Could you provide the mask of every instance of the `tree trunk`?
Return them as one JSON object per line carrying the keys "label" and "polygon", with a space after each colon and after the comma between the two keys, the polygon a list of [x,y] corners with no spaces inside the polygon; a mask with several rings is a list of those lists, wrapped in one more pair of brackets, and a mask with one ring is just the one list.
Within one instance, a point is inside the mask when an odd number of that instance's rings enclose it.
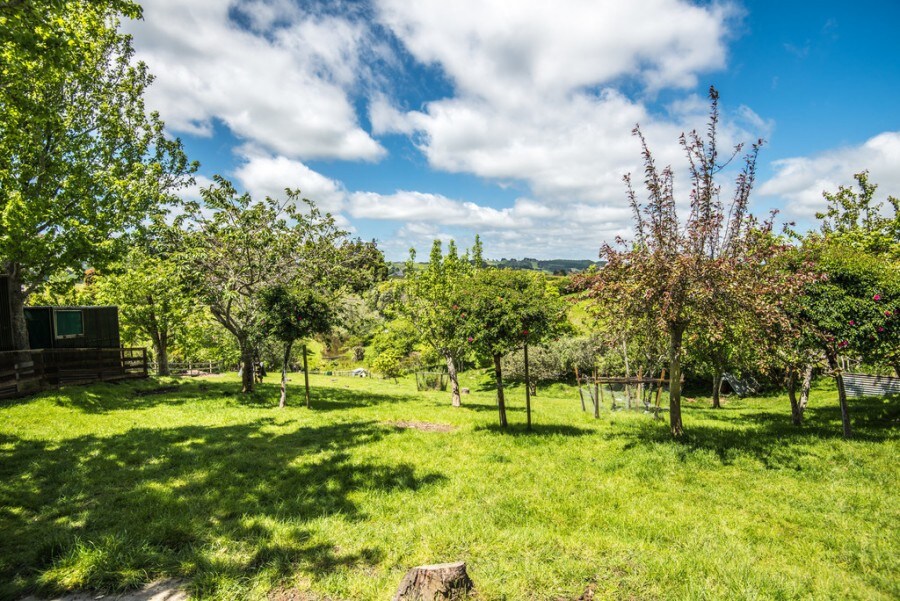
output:
{"label": "tree trunk", "polygon": [[24,308],[27,298],[19,274],[19,266],[14,263],[7,263],[6,267],[8,278],[9,303],[12,333],[12,341],[14,350],[25,351],[30,349],[27,325],[24,313]]}
{"label": "tree trunk", "polygon": [[813,369],[812,363],[804,366],[803,380],[801,386],[801,391],[799,401],[796,397],[796,379],[797,375],[795,370],[791,369],[788,378],[788,392],[791,405],[793,424],[798,426],[802,425],[803,416],[808,403],[809,394]]}
{"label": "tree trunk", "polygon": [[253,392],[254,386],[254,377],[253,350],[249,343],[246,339],[239,339],[239,344],[241,356],[242,376],[242,393],[249,393]]}
{"label": "tree trunk", "polygon": [[581,405],[582,411],[586,413],[586,407],[584,399],[583,390],[582,388],[577,366],[575,366],[574,370],[576,378],[576,382],[578,389]]}
{"label": "tree trunk", "polygon": [[801,390],[799,402],[799,409],[802,417],[808,404],[810,390],[813,371],[813,366],[810,362],[804,368],[803,380],[801,386]]}
{"label": "tree trunk", "polygon": [[287,372],[293,340],[285,343],[285,347],[281,375],[281,384],[279,408],[284,408],[286,404],[287,378]]}
{"label": "tree trunk", "polygon": [[531,431],[531,397],[529,373],[528,350],[527,342],[523,348],[524,356],[524,368],[526,400],[527,429]]}
{"label": "tree trunk", "polygon": [[500,424],[504,429],[508,425],[506,413],[505,402],[502,378],[501,357],[500,355],[493,355],[494,362],[498,404]]}
{"label": "tree trunk", "polygon": [[419,566],[408,571],[391,601],[454,601],[464,599],[473,588],[473,584],[466,571],[466,566],[464,562]]}
{"label": "tree trunk", "polygon": [[843,436],[848,439],[852,437],[852,432],[850,420],[845,387],[842,372],[838,365],[837,356],[829,351],[827,355],[829,366],[833,373],[837,387],[841,416],[843,432]]}
{"label": "tree trunk", "polygon": [[899,377],[900,377],[900,362],[892,364],[895,371],[896,376]]}
{"label": "tree trunk", "polygon": [[458,376],[454,360],[451,354],[444,355],[445,356],[451,389],[451,399],[453,407],[461,407],[461,401],[460,390],[458,380]]}
{"label": "tree trunk", "polygon": [[303,358],[303,366],[305,386],[305,394],[306,406],[309,410],[310,406],[310,394],[309,377],[307,357],[307,346],[304,344],[302,348]]}
{"label": "tree trunk", "polygon": [[683,426],[681,416],[681,359],[682,341],[686,324],[679,322],[669,323],[669,334],[670,338],[669,351],[670,377],[670,428],[673,436],[680,437],[683,433]]}
{"label": "tree trunk", "polygon": [[170,372],[168,357],[168,351],[167,346],[160,337],[156,337],[153,343],[154,349],[154,354],[156,355],[157,369],[157,376],[168,376]]}
{"label": "tree trunk", "polygon": [[[625,370],[625,374],[626,378],[630,378],[630,371],[628,355],[627,350],[627,343],[623,340],[622,347],[623,345],[623,354]],[[632,402],[631,388],[627,382],[624,386],[624,390],[626,401],[626,408],[630,410]]]}
{"label": "tree trunk", "polygon": [[721,408],[721,402],[720,397],[721,393],[721,389],[723,378],[721,372],[717,371],[713,378],[713,384],[712,407],[715,408]]}

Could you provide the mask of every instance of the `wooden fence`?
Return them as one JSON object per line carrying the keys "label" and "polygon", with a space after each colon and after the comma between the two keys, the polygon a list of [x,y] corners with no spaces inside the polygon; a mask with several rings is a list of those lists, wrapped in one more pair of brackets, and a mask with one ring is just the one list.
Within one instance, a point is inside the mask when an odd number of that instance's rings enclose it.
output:
{"label": "wooden fence", "polygon": [[52,349],[0,352],[0,398],[10,398],[34,393],[49,388],[63,385],[148,377],[147,351],[143,348],[119,348],[115,349]]}
{"label": "wooden fence", "polygon": [[[198,361],[194,362],[169,362],[169,374],[175,376],[194,376],[218,374],[226,371],[222,363],[213,361]],[[154,362],[150,364],[150,370],[156,374],[157,364]]]}

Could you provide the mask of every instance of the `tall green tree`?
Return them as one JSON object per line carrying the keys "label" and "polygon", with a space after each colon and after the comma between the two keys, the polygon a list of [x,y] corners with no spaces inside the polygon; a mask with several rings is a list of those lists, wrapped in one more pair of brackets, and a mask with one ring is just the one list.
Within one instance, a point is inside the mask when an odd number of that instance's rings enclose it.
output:
{"label": "tall green tree", "polygon": [[[293,344],[298,340],[327,332],[330,328],[334,318],[332,306],[328,300],[311,288],[293,289],[285,285],[278,285],[262,290],[262,308],[265,330],[285,345],[281,373],[281,391],[279,407],[283,408],[286,404],[287,392],[287,372]],[[306,405],[310,407],[310,400],[306,356],[306,345],[303,349],[304,363],[304,373],[306,385]]]}
{"label": "tall green tree", "polygon": [[404,319],[416,328],[420,342],[431,347],[446,363],[451,389],[451,401],[454,408],[461,405],[457,366],[467,349],[465,339],[461,334],[463,317],[459,308],[471,277],[483,262],[480,252],[480,239],[476,238],[473,260],[468,253],[459,256],[453,240],[448,245],[447,252],[443,253],[441,240],[434,240],[428,262],[423,269],[417,269],[415,262],[415,251],[411,249],[404,279],[396,281],[390,312]]}
{"label": "tall green tree", "polygon": [[183,337],[187,336],[191,313],[196,310],[193,301],[177,279],[177,267],[171,259],[157,249],[149,249],[138,243],[133,246],[122,260],[116,263],[110,273],[98,275],[99,300],[118,306],[123,327],[135,330],[140,338],[151,342],[158,375],[168,375],[170,350]]}
{"label": "tall green tree", "polygon": [[[480,269],[468,281],[466,293],[460,297],[459,309],[464,339],[477,353],[492,358],[495,372],[500,427],[506,427],[508,423],[503,385],[501,357],[527,345],[536,345],[561,331],[566,321],[565,305],[556,288],[537,273],[504,269]],[[530,425],[530,410],[528,417]]]}
{"label": "tall green tree", "polygon": [[196,167],[187,161],[179,141],[165,138],[159,115],[145,111],[143,96],[152,79],[144,63],[134,63],[130,37],[119,31],[119,18],[140,18],[140,7],[133,2],[117,0],[73,0],[69,1],[11,2],[0,4],[0,269],[8,274],[14,344],[19,349],[29,348],[23,307],[31,293],[54,273],[67,268],[82,270],[86,264],[99,265],[114,255],[121,232],[139,223],[166,201],[177,187],[188,182]]}
{"label": "tall green tree", "polygon": [[243,392],[253,391],[253,356],[266,333],[263,324],[262,293],[264,289],[279,285],[295,288],[312,287],[337,305],[344,291],[363,289],[387,273],[383,257],[374,242],[345,239],[346,232],[337,227],[332,215],[320,212],[312,201],[300,197],[299,191],[287,190],[284,202],[269,198],[256,202],[247,194],[239,194],[232,183],[216,175],[214,184],[201,190],[202,203],[187,203],[185,212],[177,222],[186,230],[177,258],[182,276],[195,296],[208,307],[214,318],[236,338],[241,354]]}

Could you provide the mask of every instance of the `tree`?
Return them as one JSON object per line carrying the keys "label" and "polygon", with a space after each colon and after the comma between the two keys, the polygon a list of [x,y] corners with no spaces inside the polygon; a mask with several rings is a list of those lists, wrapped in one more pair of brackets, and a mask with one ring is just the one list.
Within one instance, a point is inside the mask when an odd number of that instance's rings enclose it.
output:
{"label": "tree", "polygon": [[[475,272],[468,282],[466,293],[459,298],[460,305],[461,333],[468,344],[477,352],[492,358],[494,364],[500,425],[505,428],[508,423],[506,413],[501,360],[502,356],[528,344],[537,344],[560,331],[565,321],[565,307],[556,288],[546,283],[540,275],[532,272],[503,269],[482,269]],[[530,428],[530,405],[528,411],[528,422]]]}
{"label": "tree", "polygon": [[840,355],[852,353],[868,363],[876,365],[880,363],[891,365],[900,376],[900,319],[896,316],[900,308],[900,263],[860,251],[842,244],[835,240],[819,240],[818,245],[812,237],[805,242],[805,251],[815,256],[818,268],[822,273],[820,280],[809,285],[806,290],[796,317],[807,334],[807,344],[819,350],[824,356],[837,385],[844,437],[853,436],[842,372],[838,359]]}
{"label": "tree", "polygon": [[[705,137],[695,131],[680,136],[680,143],[687,157],[691,183],[689,215],[683,224],[677,216],[672,167],[658,168],[638,125],[633,131],[641,142],[644,165],[644,182],[648,195],[645,205],[638,201],[629,176],[624,177],[635,220],[635,237],[630,247],[618,250],[605,243],[600,253],[608,264],[597,274],[590,292],[601,311],[607,312],[611,319],[644,321],[654,325],[667,335],[670,382],[670,428],[674,437],[683,434],[681,411],[682,349],[685,332],[712,317],[726,321],[737,313],[764,325],[782,317],[770,300],[774,294],[790,294],[795,285],[769,266],[784,249],[783,245],[772,243],[772,221],[759,222],[748,213],[749,198],[754,183],[756,159],[762,140],[753,144],[736,178],[733,197],[726,208],[716,177],[731,160],[721,163],[717,144],[718,92],[710,87],[711,110]],[[731,159],[742,151],[738,145]]]}
{"label": "tree", "polygon": [[[266,331],[284,344],[284,350],[281,374],[281,392],[279,407],[283,408],[286,404],[287,388],[287,372],[293,344],[300,339],[327,332],[331,326],[334,316],[330,302],[311,288],[293,289],[285,285],[277,285],[262,290],[262,312]],[[308,408],[310,404],[308,377],[306,362],[306,349],[305,344],[303,348],[304,360],[304,371],[306,386],[306,403]]]}
{"label": "tree", "polygon": [[262,323],[262,290],[273,286],[293,284],[302,270],[304,278],[323,280],[330,274],[329,264],[333,264],[337,253],[336,246],[344,234],[328,214],[321,214],[311,201],[301,199],[298,191],[288,191],[287,200],[282,202],[269,198],[262,202],[254,202],[249,194],[240,195],[229,181],[216,175],[214,184],[201,190],[202,204],[189,202],[179,223],[186,229],[177,259],[184,280],[199,300],[208,306],[215,320],[234,336],[240,349],[242,369],[242,390],[249,393],[253,388],[253,360],[256,347],[264,334]]}
{"label": "tree", "polygon": [[159,375],[169,375],[169,351],[176,340],[185,335],[191,313],[194,309],[192,301],[176,279],[177,267],[163,253],[145,249],[140,245],[134,245],[122,261],[117,263],[113,272],[99,277],[100,300],[119,306],[123,327],[134,329],[144,339],[151,341]]}
{"label": "tree", "polygon": [[387,272],[383,257],[374,242],[345,239],[346,232],[339,230],[332,215],[321,213],[312,201],[300,197],[299,191],[287,190],[284,202],[270,198],[255,203],[248,193],[239,195],[232,183],[216,175],[214,184],[201,190],[202,203],[187,203],[185,212],[177,222],[186,229],[177,259],[184,280],[199,300],[207,305],[215,320],[236,338],[241,354],[243,392],[252,392],[254,352],[266,333],[262,323],[262,290],[280,285],[298,289],[310,286],[336,307],[346,290],[363,290]]}
{"label": "tree", "polygon": [[473,259],[470,263],[468,252],[458,257],[455,243],[451,241],[444,255],[441,240],[434,240],[429,260],[424,269],[417,271],[415,263],[415,252],[412,248],[406,266],[406,277],[396,283],[392,302],[389,306],[390,312],[403,317],[416,328],[419,340],[430,347],[445,360],[451,387],[451,399],[453,407],[460,407],[461,401],[457,371],[457,364],[466,351],[465,338],[460,333],[464,317],[459,307],[470,278],[483,262],[480,252],[480,239],[476,236]]}
{"label": "tree", "polygon": [[121,233],[161,207],[176,188],[188,182],[197,165],[188,163],[179,141],[166,139],[158,114],[146,112],[142,96],[152,79],[144,63],[134,63],[130,37],[118,31],[119,17],[140,18],[140,6],[128,0],[17,2],[0,4],[0,62],[3,72],[0,93],[0,268],[8,274],[14,346],[19,349],[29,348],[23,308],[30,294],[54,273],[64,269],[83,270],[86,264],[100,265],[114,254]]}

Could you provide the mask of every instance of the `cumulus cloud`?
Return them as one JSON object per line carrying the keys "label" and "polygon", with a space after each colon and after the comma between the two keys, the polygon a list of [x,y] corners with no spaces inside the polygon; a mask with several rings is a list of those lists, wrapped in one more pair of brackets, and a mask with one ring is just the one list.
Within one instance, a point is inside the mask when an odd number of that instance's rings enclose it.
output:
{"label": "cumulus cloud", "polygon": [[703,8],[682,0],[649,0],[638,3],[562,0],[558,2],[489,0],[417,0],[375,0],[379,17],[421,63],[440,65],[462,93],[509,105],[535,97],[561,97],[571,90],[634,75],[650,88],[694,86],[698,72],[724,66],[726,21],[733,10],[721,2]]}
{"label": "cumulus cloud", "polygon": [[[640,3],[603,2],[576,0],[554,3],[525,1],[511,4],[502,0],[463,0],[459,2],[377,0],[378,15],[419,62],[437,65],[454,85],[455,95],[428,103],[419,110],[403,110],[383,95],[372,100],[369,114],[375,134],[396,133],[411,136],[433,167],[448,172],[471,173],[496,181],[525,181],[540,200],[557,203],[624,201],[622,174],[640,169],[640,148],[630,131],[639,122],[661,164],[682,162],[683,154],[676,142],[681,131],[703,126],[708,104],[694,95],[673,102],[664,115],[649,112],[644,99],[628,97],[619,90],[624,79],[637,81],[648,95],[662,88],[687,88],[697,84],[697,74],[724,67],[729,21],[738,13],[726,2],[700,6],[680,0],[656,0]],[[734,117],[757,131],[770,125],[744,107]],[[737,133],[733,124],[725,122],[723,132]]]}
{"label": "cumulus cloud", "polygon": [[[148,99],[174,130],[208,136],[221,121],[240,139],[234,178],[255,197],[282,195],[285,187],[298,188],[325,209],[349,217],[397,224],[395,245],[427,247],[429,239],[466,238],[479,231],[491,256],[595,256],[602,242],[628,233],[632,215],[626,204],[622,174],[641,171],[640,147],[630,130],[639,122],[660,165],[685,166],[677,136],[683,131],[704,126],[708,104],[702,96],[684,93],[665,106],[648,107],[662,89],[692,89],[701,75],[724,67],[730,25],[737,12],[728,1],[699,4],[685,0],[649,0],[639,3],[587,0],[561,0],[557,2],[490,0],[371,0],[371,4],[300,2],[292,0],[146,0],[145,21],[129,25],[139,54],[157,77]],[[307,167],[311,159],[376,160],[386,152],[373,136],[409,135],[434,170],[475,175],[498,185],[528,186],[522,197],[506,207],[489,198],[452,198],[426,190],[399,190],[391,194],[347,190],[342,183]],[[399,55],[444,75],[452,93],[408,108],[403,90],[394,90],[391,69],[400,69]],[[773,125],[745,106],[728,112],[722,123],[723,145],[768,134]],[[362,98],[373,133],[365,132],[355,108]]]}
{"label": "cumulus cloud", "polygon": [[358,192],[351,195],[349,202],[349,212],[353,217],[389,220],[422,222],[429,221],[435,224],[465,226],[476,229],[485,227],[502,229],[515,228],[532,225],[534,217],[547,217],[555,214],[555,210],[527,200],[520,200],[511,208],[496,209],[471,202],[456,201],[440,195],[411,191],[400,191],[390,195],[384,195],[371,192]]}
{"label": "cumulus cloud", "polygon": [[775,174],[759,188],[760,195],[787,199],[787,215],[800,218],[812,218],[816,212],[824,210],[827,204],[822,195],[823,191],[835,192],[841,184],[847,186],[854,184],[853,175],[864,170],[870,170],[870,181],[879,185],[876,198],[883,201],[888,195],[900,195],[900,132],[885,132],[871,138],[862,144],[833,150],[809,157],[796,157],[773,161]]}
{"label": "cumulus cloud", "polygon": [[242,187],[255,198],[263,198],[267,196],[274,198],[284,198],[286,188],[299,189],[303,197],[313,200],[320,209],[334,214],[343,210],[347,193],[340,183],[313,170],[303,163],[283,156],[269,156],[261,154],[251,154],[247,159],[235,172],[235,177]]}
{"label": "cumulus cloud", "polygon": [[[227,125],[236,136],[274,152],[301,159],[324,158],[376,160],[386,151],[361,128],[349,92],[361,75],[360,55],[377,45],[366,26],[335,16],[303,12],[293,3],[282,0],[255,0],[233,3],[216,0],[147,0],[144,5],[144,20],[127,24],[134,37],[138,58],[145,61],[158,79],[148,92],[148,103],[159,110],[171,130],[202,135],[211,135],[216,119]],[[233,20],[244,15],[243,28]]]}

